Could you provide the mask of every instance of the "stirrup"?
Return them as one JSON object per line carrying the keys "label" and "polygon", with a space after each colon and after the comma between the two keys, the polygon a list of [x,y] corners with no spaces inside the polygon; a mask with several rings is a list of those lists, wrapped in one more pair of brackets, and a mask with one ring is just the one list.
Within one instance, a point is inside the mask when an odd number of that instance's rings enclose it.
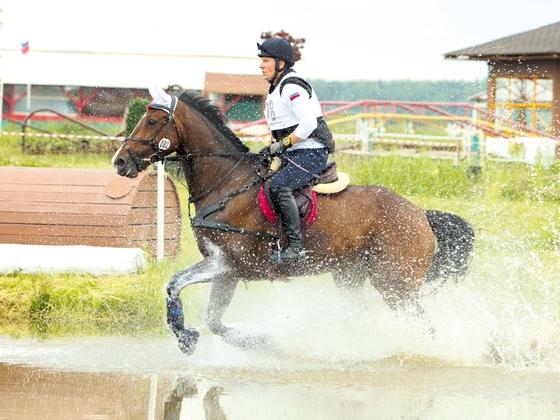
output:
{"label": "stirrup", "polygon": [[274,263],[279,264],[291,262],[295,262],[302,263],[307,260],[307,253],[305,249],[301,249],[289,247],[288,248],[272,254],[269,256],[269,260]]}

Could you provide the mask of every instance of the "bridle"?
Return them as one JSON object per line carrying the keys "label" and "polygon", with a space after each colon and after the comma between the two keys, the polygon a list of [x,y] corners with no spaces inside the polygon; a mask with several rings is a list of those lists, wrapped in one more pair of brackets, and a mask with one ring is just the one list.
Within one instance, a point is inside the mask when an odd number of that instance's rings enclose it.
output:
{"label": "bridle", "polygon": [[[152,163],[162,160],[165,152],[170,148],[170,142],[168,136],[170,131],[171,123],[172,121],[178,136],[179,136],[178,129],[174,118],[174,114],[177,104],[177,99],[175,96],[171,96],[171,104],[169,107],[165,105],[153,103],[148,106],[148,109],[152,108],[159,109],[167,112],[167,116],[157,131],[148,139],[140,139],[132,137],[127,137],[123,142],[124,146],[139,172],[142,170],[142,166],[145,162]],[[144,144],[148,144],[151,146],[154,153],[146,159],[140,159],[128,145],[127,141],[133,141]],[[158,136],[165,126],[165,135],[156,146],[155,140]]]}
{"label": "bridle", "polygon": [[[272,172],[265,175],[257,174],[257,178],[233,192],[216,203],[200,210],[192,217],[190,211],[190,204],[194,203],[205,197],[229,179],[242,162],[245,153],[199,153],[173,157],[165,157],[164,153],[168,150],[170,145],[168,137],[172,121],[179,137],[177,125],[174,118],[174,114],[177,104],[177,97],[171,96],[171,106],[153,103],[148,107],[164,110],[168,115],[159,128],[148,140],[128,137],[122,142],[124,146],[140,173],[143,163],[153,163],[157,161],[184,161],[191,162],[193,158],[202,157],[240,157],[234,166],[213,185],[205,191],[193,197],[189,197],[189,204],[186,209],[193,228],[208,228],[245,234],[277,240],[279,236],[250,231],[223,223],[207,220],[206,217],[213,213],[222,210],[231,199],[249,190],[258,184],[263,182],[274,174]],[[133,141],[151,146],[154,152],[149,158],[140,159],[127,143],[127,141]],[[165,126],[165,135],[156,146],[155,141]]]}

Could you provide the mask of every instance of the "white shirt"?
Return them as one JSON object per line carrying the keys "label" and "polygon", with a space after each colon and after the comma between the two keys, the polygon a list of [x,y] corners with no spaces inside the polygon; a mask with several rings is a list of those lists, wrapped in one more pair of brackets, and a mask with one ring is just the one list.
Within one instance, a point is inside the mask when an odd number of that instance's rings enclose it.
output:
{"label": "white shirt", "polygon": [[[296,72],[291,72],[282,78],[279,85],[274,88],[273,92],[268,94],[266,101],[265,112],[265,117],[271,130],[277,130],[297,125],[294,134],[302,140],[292,146],[292,149],[317,148],[321,148],[326,146],[315,140],[308,137],[317,126],[317,118],[323,116],[319,102],[313,89],[310,97],[306,89],[298,85],[289,82],[289,79],[293,77],[303,78],[298,76]],[[280,83],[284,86],[280,96]]]}

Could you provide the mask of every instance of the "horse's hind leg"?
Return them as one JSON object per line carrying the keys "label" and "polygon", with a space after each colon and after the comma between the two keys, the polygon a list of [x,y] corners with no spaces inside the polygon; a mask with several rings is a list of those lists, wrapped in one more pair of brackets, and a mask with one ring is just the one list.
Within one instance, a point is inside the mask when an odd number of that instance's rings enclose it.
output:
{"label": "horse's hind leg", "polygon": [[347,305],[348,310],[355,314],[363,313],[367,307],[365,299],[364,288],[368,275],[367,266],[359,265],[351,268],[337,269],[331,272],[333,279],[335,285],[339,291],[344,301]]}
{"label": "horse's hind leg", "polygon": [[211,282],[213,278],[221,272],[220,265],[219,260],[212,257],[208,257],[185,270],[178,272],[173,275],[166,288],[167,292],[166,304],[167,320],[167,324],[177,338],[179,347],[183,352],[189,355],[193,353],[200,334],[196,329],[184,327],[184,316],[182,303],[180,297],[180,293],[186,286],[198,283],[204,283]]}
{"label": "horse's hind leg", "polygon": [[385,263],[377,261],[369,269],[371,283],[381,295],[390,308],[398,312],[404,313],[420,317],[423,315],[423,309],[419,301],[419,292],[424,280],[425,274],[425,270],[418,270],[406,264],[397,262]]}
{"label": "horse's hind leg", "polygon": [[380,265],[370,271],[370,279],[372,284],[381,295],[390,308],[404,315],[413,321],[418,322],[423,329],[431,334],[435,334],[436,330],[429,320],[424,317],[424,310],[420,302],[420,289],[423,283],[426,270],[420,270],[396,264],[389,264],[383,269]]}

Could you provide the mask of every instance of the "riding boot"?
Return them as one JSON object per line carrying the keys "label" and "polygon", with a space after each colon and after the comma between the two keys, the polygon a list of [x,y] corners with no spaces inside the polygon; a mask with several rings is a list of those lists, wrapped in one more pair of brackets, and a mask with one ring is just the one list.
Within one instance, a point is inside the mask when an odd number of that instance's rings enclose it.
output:
{"label": "riding boot", "polygon": [[270,259],[275,262],[280,263],[297,261],[302,263],[305,259],[305,252],[302,237],[301,225],[299,212],[292,190],[289,188],[284,187],[279,189],[276,197],[276,203],[280,213],[283,231],[287,238],[289,245],[278,254],[271,255]]}

